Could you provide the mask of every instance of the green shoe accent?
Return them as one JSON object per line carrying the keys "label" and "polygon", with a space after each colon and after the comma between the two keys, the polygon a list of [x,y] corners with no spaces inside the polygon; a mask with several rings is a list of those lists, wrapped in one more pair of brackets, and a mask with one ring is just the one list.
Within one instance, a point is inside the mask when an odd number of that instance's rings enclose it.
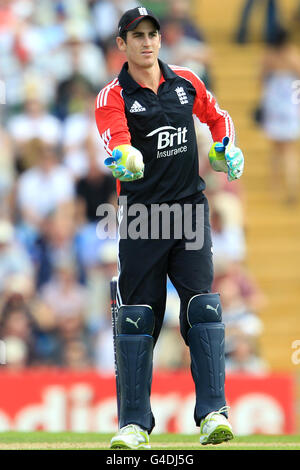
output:
{"label": "green shoe accent", "polygon": [[201,421],[200,428],[200,442],[202,445],[213,444],[219,444],[226,441],[230,440],[234,438],[232,427],[226,417],[223,413],[228,412],[229,407],[225,406],[220,409],[220,410],[209,413],[206,418]]}
{"label": "green shoe accent", "polygon": [[134,450],[151,449],[148,432],[140,428],[138,425],[130,424],[120,429],[118,433],[111,439],[111,444],[110,449],[129,449]]}
{"label": "green shoe accent", "polygon": [[234,436],[232,432],[228,426],[224,425],[220,425],[216,427],[216,428],[207,438],[207,440],[200,441],[202,445],[212,444],[214,445],[231,440],[235,437]]}
{"label": "green shoe accent", "polygon": [[150,444],[143,444],[143,443],[136,446],[134,445],[130,445],[121,440],[117,441],[117,440],[112,443],[110,448],[113,449],[133,450],[140,450],[147,449],[151,449],[151,448]]}

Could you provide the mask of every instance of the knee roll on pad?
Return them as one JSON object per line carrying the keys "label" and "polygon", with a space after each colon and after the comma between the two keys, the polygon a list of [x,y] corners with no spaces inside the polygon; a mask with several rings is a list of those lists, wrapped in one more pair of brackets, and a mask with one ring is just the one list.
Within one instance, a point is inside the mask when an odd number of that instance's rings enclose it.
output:
{"label": "knee roll on pad", "polygon": [[187,319],[190,327],[197,324],[202,323],[207,323],[222,322],[222,309],[221,305],[220,296],[218,293],[209,293],[207,294],[199,294],[192,297],[188,304],[187,313]]}
{"label": "knee roll on pad", "polygon": [[124,305],[119,308],[117,322],[117,334],[120,335],[152,335],[154,330],[155,322],[154,315],[153,311],[151,307],[146,305]]}

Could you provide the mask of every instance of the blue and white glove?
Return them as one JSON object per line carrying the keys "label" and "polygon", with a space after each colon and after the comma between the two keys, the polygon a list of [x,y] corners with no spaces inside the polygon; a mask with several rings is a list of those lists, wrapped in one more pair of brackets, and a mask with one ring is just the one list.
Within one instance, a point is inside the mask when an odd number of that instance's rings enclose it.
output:
{"label": "blue and white glove", "polygon": [[132,146],[128,145],[122,145],[115,147],[112,153],[112,157],[109,157],[104,160],[104,164],[112,171],[113,176],[123,182],[128,182],[136,180],[143,178],[144,174],[144,170],[143,163],[140,171],[131,171],[127,167],[127,163],[129,167],[129,160],[132,164],[133,157],[138,159],[142,161],[142,156],[140,152]]}
{"label": "blue and white glove", "polygon": [[216,141],[212,146],[209,152],[209,160],[212,168],[216,171],[221,171],[227,173],[228,181],[232,181],[241,177],[243,173],[244,165],[244,157],[242,151],[231,142],[230,141],[229,137],[224,137],[222,143]]}

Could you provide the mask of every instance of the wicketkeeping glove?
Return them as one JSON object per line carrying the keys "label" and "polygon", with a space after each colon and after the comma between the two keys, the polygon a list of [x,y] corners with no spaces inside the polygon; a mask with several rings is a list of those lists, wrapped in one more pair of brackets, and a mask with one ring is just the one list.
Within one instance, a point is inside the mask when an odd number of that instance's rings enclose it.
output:
{"label": "wicketkeeping glove", "polygon": [[121,145],[116,147],[115,147],[112,153],[112,157],[109,157],[104,160],[104,165],[112,171],[113,176],[123,182],[127,182],[132,181],[143,178],[144,174],[144,168],[136,172],[129,171],[126,167],[126,163],[128,156],[134,152],[136,155],[137,151],[140,154],[138,150],[133,147],[129,145]]}
{"label": "wicketkeeping glove", "polygon": [[212,146],[209,152],[209,160],[212,167],[215,171],[221,171],[227,173],[228,181],[232,181],[241,177],[244,167],[244,157],[242,151],[232,143],[228,137],[224,137],[222,143],[216,141]]}

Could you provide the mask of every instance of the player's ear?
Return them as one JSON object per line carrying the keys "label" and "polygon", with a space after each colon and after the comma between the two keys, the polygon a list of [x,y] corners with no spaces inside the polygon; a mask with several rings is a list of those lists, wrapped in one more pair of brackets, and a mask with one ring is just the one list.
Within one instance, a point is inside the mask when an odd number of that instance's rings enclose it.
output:
{"label": "player's ear", "polygon": [[121,52],[125,52],[126,50],[126,43],[123,38],[122,39],[119,35],[117,38],[116,36],[116,41],[118,48]]}

